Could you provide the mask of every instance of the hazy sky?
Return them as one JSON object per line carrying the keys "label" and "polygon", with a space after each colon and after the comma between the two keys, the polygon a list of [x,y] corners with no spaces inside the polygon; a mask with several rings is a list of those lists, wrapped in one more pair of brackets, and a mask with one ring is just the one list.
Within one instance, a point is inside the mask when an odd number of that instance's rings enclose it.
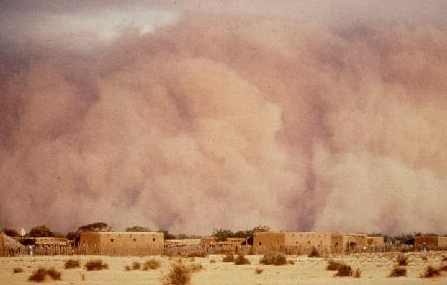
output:
{"label": "hazy sky", "polygon": [[219,227],[243,229],[266,223],[276,229],[367,232],[447,232],[445,205],[447,201],[447,114],[447,2],[442,0],[422,1],[328,1],[195,1],[99,1],[0,1],[0,220],[0,226],[28,227],[44,223],[63,232],[91,222],[104,221],[119,229],[135,224],[181,232],[205,233]]}

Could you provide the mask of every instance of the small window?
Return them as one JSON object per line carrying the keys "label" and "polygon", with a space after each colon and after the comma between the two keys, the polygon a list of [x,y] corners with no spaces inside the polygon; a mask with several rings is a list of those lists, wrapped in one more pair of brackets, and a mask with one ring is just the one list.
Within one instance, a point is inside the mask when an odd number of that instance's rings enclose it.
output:
{"label": "small window", "polygon": [[136,242],[136,238],[134,238],[133,241]]}
{"label": "small window", "polygon": [[110,239],[111,242],[114,242],[114,239]]}
{"label": "small window", "polygon": [[153,238],[153,242],[157,241],[156,240],[156,238]]}
{"label": "small window", "polygon": [[261,244],[263,243],[259,242],[259,246],[263,245]]}

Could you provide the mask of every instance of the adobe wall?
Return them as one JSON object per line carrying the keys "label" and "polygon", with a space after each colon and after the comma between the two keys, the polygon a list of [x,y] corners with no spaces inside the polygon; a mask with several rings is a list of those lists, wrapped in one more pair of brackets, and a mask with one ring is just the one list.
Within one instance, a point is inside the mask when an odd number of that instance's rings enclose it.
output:
{"label": "adobe wall", "polygon": [[81,249],[85,249],[87,254],[123,255],[137,256],[152,255],[160,255],[163,253],[164,243],[164,238],[163,233],[155,232],[90,232],[88,233],[81,233],[80,244]]}
{"label": "adobe wall", "polygon": [[334,253],[341,252],[342,246],[342,242],[341,235],[330,233],[304,232],[286,232],[285,241],[285,246],[287,250],[292,251],[289,253],[298,254],[309,254],[313,248],[317,249],[319,253],[324,254]]}
{"label": "adobe wall", "polygon": [[447,236],[439,236],[438,239],[438,248],[443,249],[447,249]]}
{"label": "adobe wall", "polygon": [[0,233],[0,256],[2,256],[6,255],[6,253],[4,243],[3,233]]}
{"label": "adobe wall", "polygon": [[383,236],[368,236],[367,239],[367,244],[368,248],[371,248],[380,249],[385,247],[385,243],[384,238]]}
{"label": "adobe wall", "polygon": [[419,235],[415,236],[415,248],[417,249],[421,249],[425,248],[430,249],[436,249],[438,246],[438,238],[440,238],[436,235]]}
{"label": "adobe wall", "polygon": [[355,251],[362,250],[367,247],[367,235],[365,234],[347,234],[343,235],[343,251],[347,252],[351,251]]}
{"label": "adobe wall", "polygon": [[263,254],[269,252],[276,251],[280,251],[284,249],[285,243],[285,232],[255,232],[253,239],[253,249],[256,254]]}

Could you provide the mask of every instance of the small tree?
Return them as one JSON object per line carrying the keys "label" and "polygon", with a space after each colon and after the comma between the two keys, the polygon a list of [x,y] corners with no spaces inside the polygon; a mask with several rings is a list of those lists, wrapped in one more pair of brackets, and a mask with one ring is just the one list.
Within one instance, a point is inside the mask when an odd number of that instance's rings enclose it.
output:
{"label": "small tree", "polygon": [[93,223],[82,226],[78,228],[78,232],[104,232],[111,231],[112,229],[109,225],[103,222],[95,222],[97,223]]}
{"label": "small tree", "polygon": [[137,225],[130,227],[126,228],[126,232],[150,232],[151,230],[149,228],[141,226],[135,226]]}
{"label": "small tree", "polygon": [[3,231],[6,235],[12,237],[16,237],[20,236],[20,235],[17,230],[10,228],[5,228]]}
{"label": "small tree", "polygon": [[37,226],[31,229],[29,233],[29,236],[32,237],[53,237],[54,235],[54,234],[47,226],[43,225],[39,226]]}
{"label": "small tree", "polygon": [[216,238],[217,241],[226,241],[228,237],[229,238],[234,236],[234,234],[231,230],[221,229],[215,229],[212,235]]}

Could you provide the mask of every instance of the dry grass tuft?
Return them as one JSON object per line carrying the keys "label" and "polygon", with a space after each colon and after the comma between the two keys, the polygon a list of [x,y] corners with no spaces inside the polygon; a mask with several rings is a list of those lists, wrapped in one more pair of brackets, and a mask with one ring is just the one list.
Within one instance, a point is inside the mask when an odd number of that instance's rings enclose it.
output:
{"label": "dry grass tuft", "polygon": [[328,259],[328,264],[326,268],[326,270],[331,271],[337,271],[340,266],[344,264],[343,263],[330,259],[329,261]]}
{"label": "dry grass tuft", "polygon": [[49,268],[51,269],[47,270],[47,274],[54,280],[61,280],[61,273],[54,269],[55,268]]}
{"label": "dry grass tuft", "polygon": [[32,275],[28,278],[29,281],[36,282],[43,282],[47,280],[47,276],[54,280],[61,280],[61,273],[57,271],[53,268],[48,269],[48,270],[44,268],[39,268],[38,270],[34,271]]}
{"label": "dry grass tuft", "polygon": [[141,266],[142,265],[138,262],[133,262],[132,265],[132,270],[140,270]]}
{"label": "dry grass tuft", "polygon": [[261,264],[268,265],[286,265],[287,263],[287,261],[286,256],[280,253],[268,253],[264,255],[260,261]]}
{"label": "dry grass tuft", "polygon": [[66,261],[64,265],[64,268],[67,269],[79,268],[80,266],[80,262],[78,260],[70,259]]}
{"label": "dry grass tuft", "polygon": [[256,274],[260,274],[265,270],[261,268],[260,268],[256,268],[255,271]]}
{"label": "dry grass tuft", "polygon": [[189,269],[185,266],[183,264],[178,263],[174,264],[173,264],[167,276],[166,276],[163,284],[166,285],[185,285],[190,284],[191,278],[191,273]]}
{"label": "dry grass tuft", "polygon": [[398,277],[407,276],[407,269],[402,267],[396,266],[395,266],[390,273],[388,277]]}
{"label": "dry grass tuft", "polygon": [[234,262],[234,255],[232,254],[228,254],[224,256],[222,260],[224,262]]}
{"label": "dry grass tuft", "polygon": [[309,252],[308,257],[312,257],[310,258],[317,257],[321,257],[321,256],[317,249],[315,248],[317,247],[312,247],[312,249],[310,253]]}
{"label": "dry grass tuft", "polygon": [[207,257],[207,253],[204,251],[200,251],[202,252],[194,252],[187,255],[187,257],[197,257],[202,258]]}
{"label": "dry grass tuft", "polygon": [[286,262],[290,265],[295,265],[295,261],[293,260],[289,260]]}
{"label": "dry grass tuft", "polygon": [[197,263],[192,263],[194,264],[190,264],[188,267],[189,270],[193,273],[195,273],[201,271],[203,268],[202,264]]}
{"label": "dry grass tuft", "polygon": [[338,267],[337,272],[335,275],[337,277],[345,277],[352,276],[353,272],[351,266],[344,264],[342,264]]}
{"label": "dry grass tuft", "polygon": [[358,267],[352,274],[352,277],[356,278],[360,278],[361,276],[361,271]]}
{"label": "dry grass tuft", "polygon": [[245,265],[250,264],[250,261],[243,255],[239,255],[235,258],[234,263],[236,265]]}
{"label": "dry grass tuft", "polygon": [[89,271],[100,271],[98,270],[109,269],[108,264],[104,263],[103,262],[103,261],[99,259],[97,260],[92,260],[88,261],[85,265],[86,270]]}
{"label": "dry grass tuft", "polygon": [[399,254],[396,259],[398,265],[400,266],[404,266],[408,265],[408,257],[403,254]]}
{"label": "dry grass tuft", "polygon": [[428,265],[430,266],[427,266],[424,272],[420,277],[423,278],[431,278],[440,276],[440,270],[433,267],[434,266]]}
{"label": "dry grass tuft", "polygon": [[46,278],[47,274],[47,273],[46,269],[42,268],[40,268],[38,269],[32,273],[32,274],[28,279],[29,281],[38,282],[44,282]]}
{"label": "dry grass tuft", "polygon": [[161,267],[161,265],[159,261],[155,259],[148,259],[143,265],[143,269],[144,271],[151,270],[155,270]]}
{"label": "dry grass tuft", "polygon": [[216,260],[212,259],[211,258],[210,263],[216,263]]}
{"label": "dry grass tuft", "polygon": [[13,268],[13,273],[22,273],[24,270],[22,268],[16,267],[18,268]]}

